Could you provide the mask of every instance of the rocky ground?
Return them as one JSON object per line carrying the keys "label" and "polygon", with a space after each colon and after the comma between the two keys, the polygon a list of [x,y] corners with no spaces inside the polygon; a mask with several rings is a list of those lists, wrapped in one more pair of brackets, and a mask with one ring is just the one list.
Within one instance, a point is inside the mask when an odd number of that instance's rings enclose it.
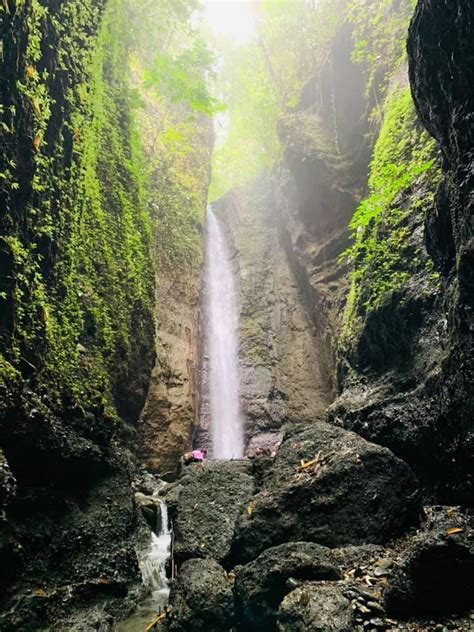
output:
{"label": "rocky ground", "polygon": [[[140,505],[133,495],[133,481],[137,474],[128,452],[113,441],[100,456],[101,471],[92,473],[84,466],[83,476],[74,475],[66,469],[50,480],[42,480],[39,476],[26,488],[23,480],[16,481],[0,451],[0,630],[4,632],[38,630],[58,631],[113,630],[115,621],[123,617],[134,608],[142,593],[141,576],[137,559],[137,549],[146,545],[149,537],[149,529],[139,509]],[[49,458],[54,475],[59,465],[50,453]],[[70,460],[61,464],[72,466],[76,452],[71,452]],[[8,523],[1,514],[2,508],[8,511]]]}
{"label": "rocky ground", "polygon": [[262,456],[251,462],[211,462],[186,468],[180,479],[164,488],[174,526],[176,560],[180,566],[176,582],[172,583],[169,614],[163,627],[174,632],[189,630],[221,632],[233,630],[267,632],[412,630],[441,631],[449,630],[468,631],[474,628],[474,591],[473,516],[459,507],[422,506],[415,478],[410,469],[387,449],[368,442],[353,433],[321,423],[287,432],[275,459]]}

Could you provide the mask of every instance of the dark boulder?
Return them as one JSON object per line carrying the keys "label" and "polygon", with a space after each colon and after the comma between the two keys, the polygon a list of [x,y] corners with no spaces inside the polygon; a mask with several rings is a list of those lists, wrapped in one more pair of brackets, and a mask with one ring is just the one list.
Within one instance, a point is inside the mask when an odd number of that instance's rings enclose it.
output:
{"label": "dark boulder", "polygon": [[172,609],[167,624],[167,631],[174,632],[226,632],[233,627],[233,596],[231,584],[224,570],[218,563],[211,559],[192,559],[183,563],[177,578],[170,591],[170,605]]}
{"label": "dark boulder", "polygon": [[209,462],[202,466],[190,466],[173,490],[173,499],[169,504],[174,530],[174,555],[178,564],[188,559],[202,557],[211,557],[222,562],[229,554],[237,519],[244,506],[248,504],[253,490],[253,478],[243,470],[239,463],[227,462]]}
{"label": "dark boulder", "polygon": [[403,563],[393,576],[385,595],[387,611],[390,615],[405,618],[428,614],[439,615],[464,611],[474,606],[474,554],[468,543],[464,541],[457,535],[437,534],[423,534],[416,537],[410,545]]}
{"label": "dark boulder", "polygon": [[325,583],[305,584],[287,595],[281,604],[278,621],[278,632],[347,632],[353,628],[353,615],[350,601],[342,593],[339,584],[329,582]]}
{"label": "dark boulder", "polygon": [[243,567],[238,567],[236,571],[235,589],[236,601],[236,615],[241,629],[247,632],[261,632],[274,630],[279,606],[286,594],[294,589],[295,580],[336,580],[340,578],[340,573],[332,558],[330,550],[317,544],[304,542],[295,542],[278,546],[264,551],[257,559]]}
{"label": "dark boulder", "polygon": [[[409,467],[387,449],[368,442],[355,434],[324,423],[316,423],[308,429],[285,440],[277,455],[272,472],[266,477],[264,485],[240,520],[233,547],[234,560],[245,563],[253,559],[265,549],[289,541],[310,541],[333,547],[351,544],[382,543],[395,536],[417,521],[419,510],[417,483]],[[301,464],[312,463],[307,468]]]}

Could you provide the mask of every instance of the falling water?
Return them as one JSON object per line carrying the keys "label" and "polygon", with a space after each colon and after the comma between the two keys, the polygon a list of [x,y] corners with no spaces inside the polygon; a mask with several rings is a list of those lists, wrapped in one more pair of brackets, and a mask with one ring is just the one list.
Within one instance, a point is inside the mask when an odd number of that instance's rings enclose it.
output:
{"label": "falling water", "polygon": [[166,572],[166,565],[167,561],[170,556],[171,536],[168,521],[168,512],[166,503],[161,501],[159,505],[160,513],[160,530],[158,534],[152,532],[150,546],[141,563],[141,569],[143,581],[146,587],[150,588],[152,598],[156,606],[163,606],[167,604],[169,593],[169,587]]}
{"label": "falling water", "polygon": [[145,629],[148,624],[154,619],[159,611],[167,605],[169,594],[169,584],[166,572],[166,566],[171,554],[171,535],[168,522],[168,514],[166,502],[161,501],[158,506],[160,517],[157,533],[151,532],[151,540],[148,547],[140,557],[139,562],[144,586],[148,589],[148,597],[141,603],[136,611],[126,620],[118,624],[116,632],[134,632]]}
{"label": "falling water", "polygon": [[232,266],[227,243],[220,224],[210,207],[207,214],[206,282],[207,292],[207,336],[209,355],[209,391],[211,422],[212,450],[213,457],[219,459],[240,458],[243,454],[243,434],[239,406],[238,347],[238,313]]}

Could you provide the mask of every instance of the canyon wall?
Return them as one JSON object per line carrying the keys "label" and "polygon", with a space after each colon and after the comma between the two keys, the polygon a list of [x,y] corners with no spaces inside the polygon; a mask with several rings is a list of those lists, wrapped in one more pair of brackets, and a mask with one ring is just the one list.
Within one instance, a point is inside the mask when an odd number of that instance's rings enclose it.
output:
{"label": "canyon wall", "polygon": [[201,278],[200,266],[198,264],[194,275],[188,274],[185,279],[171,275],[159,275],[157,282],[157,303],[156,362],[152,372],[148,394],[139,425],[139,443],[138,452],[140,460],[150,471],[159,472],[162,476],[176,470],[180,456],[189,449],[192,431],[196,421],[197,399],[199,322],[198,312]]}
{"label": "canyon wall", "polygon": [[[472,41],[466,33],[472,25],[472,8],[461,2],[454,7],[443,2],[420,2],[410,28],[408,43],[411,88],[421,121],[438,142],[442,153],[442,161],[435,157],[438,166],[416,179],[409,188],[399,193],[385,213],[385,225],[376,232],[377,239],[403,255],[392,263],[380,260],[362,280],[363,288],[373,287],[384,265],[389,267],[391,281],[403,274],[388,295],[370,310],[359,309],[360,325],[355,327],[352,339],[342,344],[338,367],[341,395],[330,411],[330,418],[374,441],[389,447],[411,465],[424,484],[427,494],[439,502],[472,503],[473,462],[472,391],[472,240],[471,210],[472,134]],[[413,121],[407,126],[401,125],[392,138],[405,141],[405,153],[397,157],[401,164],[417,161],[415,153],[426,148],[428,155],[436,156],[437,146],[425,134],[413,137],[413,132],[420,124],[413,114],[397,109],[398,120]],[[417,142],[412,151],[406,139],[411,137]],[[398,155],[395,145],[390,145],[392,156]],[[400,229],[403,233],[403,242],[396,242]],[[387,106],[386,125],[393,102]]]}
{"label": "canyon wall", "polygon": [[[137,172],[142,167],[133,140],[126,42],[114,36],[123,28],[125,15],[112,2],[50,2],[6,2],[2,8],[2,88],[2,145],[0,277],[0,486],[1,519],[0,532],[1,602],[0,629],[48,628],[60,616],[65,627],[73,630],[75,613],[87,602],[89,619],[110,618],[127,608],[127,592],[140,578],[134,547],[147,532],[130,493],[135,466],[123,439],[131,444],[134,423],[144,402],[153,360],[153,267],[150,252],[149,214]],[[108,613],[97,605],[108,598]]]}

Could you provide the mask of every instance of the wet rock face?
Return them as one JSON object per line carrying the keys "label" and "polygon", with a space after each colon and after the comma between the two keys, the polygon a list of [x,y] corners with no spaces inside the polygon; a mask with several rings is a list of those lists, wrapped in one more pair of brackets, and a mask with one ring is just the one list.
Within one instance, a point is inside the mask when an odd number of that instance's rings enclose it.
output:
{"label": "wet rock face", "polygon": [[350,601],[342,594],[341,589],[337,584],[329,583],[320,583],[316,584],[306,584],[290,593],[283,601],[280,607],[278,619],[278,632],[306,632],[310,630],[314,632],[346,632],[353,629],[353,616]]}
{"label": "wet rock face", "polygon": [[[87,619],[84,611],[95,610],[96,617],[103,621],[113,620],[126,612],[133,602],[133,587],[138,585],[141,579],[136,556],[136,545],[144,546],[149,537],[149,530],[134,504],[131,492],[130,465],[124,459],[116,464],[116,471],[100,480],[90,489],[84,489],[76,494],[65,494],[55,488],[38,486],[34,497],[21,489],[9,507],[8,516],[16,528],[5,552],[9,552],[8,564],[5,568],[14,575],[14,570],[20,570],[13,579],[12,587],[2,590],[0,606],[0,629],[61,629],[75,629],[70,621]],[[18,593],[25,596],[18,600]]]}
{"label": "wet rock face", "polygon": [[[253,498],[249,511],[240,518],[232,551],[236,560],[245,562],[253,559],[266,548],[288,541],[308,540],[332,547],[351,544],[383,543],[417,521],[419,503],[416,479],[407,465],[396,457],[387,449],[368,442],[357,435],[323,423],[316,423],[313,427],[295,434],[284,441],[278,453],[272,470],[267,474],[261,491]],[[301,463],[310,465],[302,468]]]}
{"label": "wet rock face", "polygon": [[175,473],[179,458],[189,447],[191,428],[195,422],[196,404],[195,400],[197,367],[198,309],[200,270],[196,269],[186,280],[173,278],[173,275],[162,273],[157,280],[157,308],[156,363],[152,373],[148,395],[139,426],[139,443],[138,452],[141,462],[150,470],[160,474]]}
{"label": "wet rock face", "polygon": [[386,594],[386,603],[389,614],[405,618],[429,614],[446,614],[466,611],[474,606],[474,554],[468,543],[454,536],[439,533],[419,535],[411,546],[402,566],[398,569],[391,581]]}
{"label": "wet rock face", "polygon": [[240,329],[239,366],[242,414],[244,421],[247,441],[254,435],[277,431],[288,420],[303,420],[308,422],[322,414],[328,402],[328,388],[320,365],[316,333],[307,311],[288,259],[280,242],[280,228],[278,224],[278,204],[274,184],[269,177],[261,177],[250,185],[233,191],[215,204],[215,209],[226,231],[226,235],[231,247],[236,284],[240,305]]}
{"label": "wet rock face", "polygon": [[340,578],[340,574],[329,549],[316,544],[304,542],[297,542],[282,545],[266,550],[254,561],[242,567],[236,569],[235,589],[236,605],[236,614],[240,628],[249,632],[261,632],[274,630],[279,606],[285,595],[290,592],[300,580],[336,580]]}
{"label": "wet rock face", "polygon": [[373,139],[370,133],[369,115],[372,105],[366,94],[366,75],[363,65],[355,63],[353,57],[352,24],[342,24],[332,40],[329,58],[303,90],[299,106],[279,124],[279,133],[284,149],[284,166],[274,175],[275,209],[279,217],[280,240],[292,269],[310,318],[315,325],[318,344],[318,359],[323,368],[331,400],[337,393],[336,370],[336,343],[342,320],[343,307],[348,293],[347,265],[341,262],[340,256],[351,244],[349,222],[367,188],[367,176]]}
{"label": "wet rock face", "polygon": [[[472,364],[473,352],[472,331],[474,260],[472,234],[473,193],[474,99],[474,6],[466,0],[420,0],[409,31],[408,46],[410,81],[418,112],[424,125],[439,142],[444,158],[444,179],[438,194],[436,206],[426,219],[426,245],[443,277],[443,326],[440,330],[438,346],[443,349],[443,356],[431,364],[430,376],[423,388],[414,393],[414,407],[422,413],[421,425],[429,428],[441,450],[432,449],[434,466],[430,476],[437,484],[438,497],[462,503],[472,503],[474,441],[472,421],[474,417],[472,390],[473,379]],[[423,427],[418,442],[411,431],[413,443],[425,447]],[[403,422],[402,411],[395,411],[394,425]],[[412,425],[416,428],[418,418],[413,414]],[[386,414],[382,411],[382,424]]]}
{"label": "wet rock face", "polygon": [[167,631],[172,632],[224,632],[232,629],[234,612],[232,586],[224,570],[218,563],[211,559],[190,559],[182,565],[177,579],[170,590],[170,604],[172,608],[172,615],[167,622]]}
{"label": "wet rock face", "polygon": [[178,564],[190,558],[212,557],[219,561],[225,560],[229,553],[236,523],[238,516],[250,499],[253,489],[253,478],[243,470],[238,463],[226,462],[206,463],[206,466],[194,465],[188,466],[183,477],[178,482],[174,500],[169,499],[170,512],[174,528],[174,548],[175,558]]}

